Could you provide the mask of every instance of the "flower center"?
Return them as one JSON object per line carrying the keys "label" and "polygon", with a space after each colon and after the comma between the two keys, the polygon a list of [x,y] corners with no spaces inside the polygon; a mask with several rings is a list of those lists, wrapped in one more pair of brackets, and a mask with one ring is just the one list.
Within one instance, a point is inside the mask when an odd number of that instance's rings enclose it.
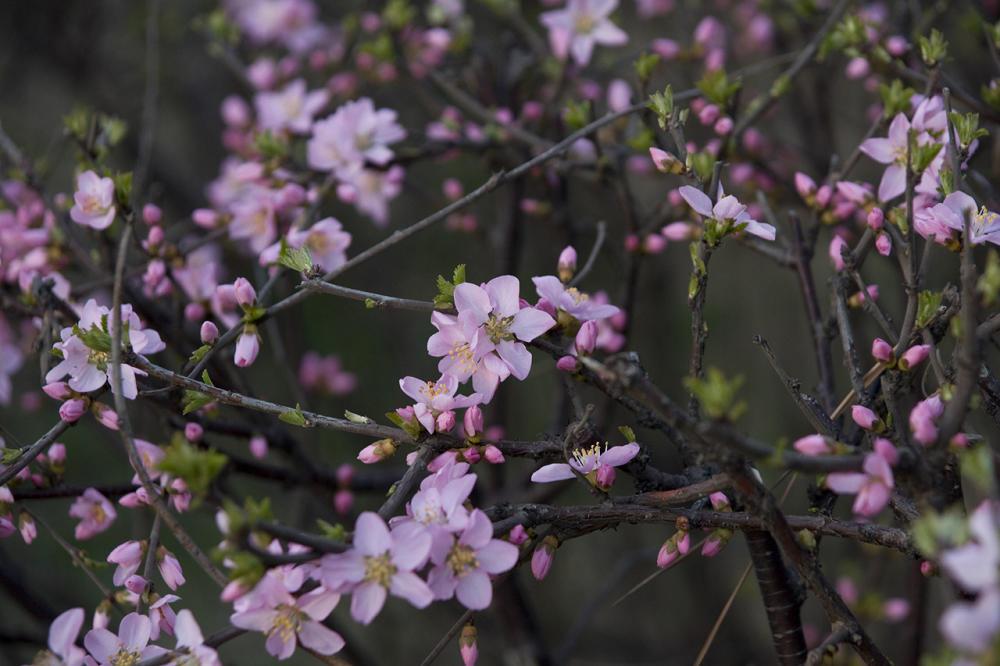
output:
{"label": "flower center", "polygon": [[302,613],[297,609],[291,606],[283,605],[278,608],[278,612],[273,621],[269,635],[277,632],[284,643],[291,640],[299,629],[302,621]]}
{"label": "flower center", "polygon": [[456,544],[452,549],[447,559],[447,564],[455,576],[460,577],[472,570],[478,568],[478,562],[474,550],[467,546]]}
{"label": "flower center", "polygon": [[107,515],[103,507],[99,504],[93,504],[90,510],[91,519],[98,524],[102,524],[107,520]]}
{"label": "flower center", "polygon": [[142,656],[137,652],[130,652],[124,646],[110,659],[110,666],[134,666],[140,662]]}
{"label": "flower center", "polygon": [[974,229],[977,233],[980,233],[984,230],[997,223],[1000,217],[997,213],[990,211],[984,206],[982,206],[979,212],[974,215],[971,222]]}
{"label": "flower center", "polygon": [[463,370],[471,370],[476,366],[473,357],[473,352],[468,342],[456,343],[448,353],[448,358],[458,363]]}
{"label": "flower center", "polygon": [[437,382],[427,381],[424,390],[424,392],[428,399],[432,399],[441,395],[446,395],[448,392],[448,388],[443,382]]}
{"label": "flower center", "polygon": [[365,557],[365,581],[370,582],[374,582],[385,588],[390,587],[391,578],[396,572],[396,567],[392,564],[388,553],[378,556],[369,556]]}
{"label": "flower center", "polygon": [[593,445],[586,448],[573,450],[572,455],[576,462],[582,467],[586,467],[588,462],[595,461],[599,458],[602,452],[601,443],[596,443]]}
{"label": "flower center", "polygon": [[581,13],[576,16],[574,22],[574,29],[577,34],[588,34],[593,31],[596,23],[595,19],[588,13]]}
{"label": "flower center", "polygon": [[88,357],[88,364],[96,367],[103,372],[106,371],[110,362],[110,356],[109,352],[90,350]]}
{"label": "flower center", "polygon": [[513,340],[514,336],[509,329],[513,321],[514,317],[499,317],[495,314],[491,313],[485,325],[485,329],[490,340],[495,344],[505,340]]}
{"label": "flower center", "polygon": [[576,287],[571,287],[566,289],[566,293],[573,299],[574,303],[579,304],[588,300],[589,300],[589,295],[585,293],[580,291]]}
{"label": "flower center", "polygon": [[85,194],[83,198],[84,199],[83,206],[83,211],[89,214],[96,214],[104,212],[103,207],[101,204],[100,198],[92,194]]}

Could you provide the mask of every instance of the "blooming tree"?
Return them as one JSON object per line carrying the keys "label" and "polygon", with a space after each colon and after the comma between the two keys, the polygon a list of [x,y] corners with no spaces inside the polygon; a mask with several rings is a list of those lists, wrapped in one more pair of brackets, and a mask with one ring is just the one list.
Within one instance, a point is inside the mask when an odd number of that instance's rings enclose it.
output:
{"label": "blooming tree", "polygon": [[[582,555],[576,543],[599,531],[633,525],[661,546],[641,559],[651,570],[681,577],[680,561],[695,554],[721,570],[736,559],[720,553],[741,533],[755,574],[776,660],[784,664],[817,663],[848,650],[866,663],[996,663],[1000,658],[1000,496],[995,437],[1000,420],[1000,381],[992,370],[1000,321],[1000,221],[992,131],[1000,120],[1000,79],[962,80],[943,31],[951,25],[941,12],[843,0],[809,3],[553,0],[540,3],[395,0],[327,7],[313,0],[225,0],[195,22],[202,40],[239,78],[220,106],[225,157],[196,207],[172,199],[151,170],[164,7],[152,0],[145,11],[148,62],[137,159],[129,159],[118,109],[77,109],[66,116],[63,182],[0,128],[0,417],[0,536],[26,576],[9,601],[48,621],[24,660],[37,664],[225,664],[231,644],[258,641],[257,658],[358,659],[354,636],[382,636],[397,614],[454,613],[437,645],[394,627],[392,637],[430,664],[452,639],[465,666],[501,650],[492,615],[519,618],[540,664],[566,661],[580,636],[550,655],[518,580],[536,584]],[[770,269],[793,277],[806,313],[773,349],[758,328],[708,301],[710,283],[723,278],[749,300]],[[31,555],[42,537],[57,542],[97,590],[89,607],[58,608],[31,577],[56,566]],[[822,559],[830,542],[845,541],[853,569],[911,572],[912,592],[891,588],[885,575],[861,583]],[[963,18],[980,27],[973,53],[1000,63],[995,5]],[[437,279],[402,253],[416,234],[432,236]],[[747,343],[718,368],[710,331],[738,330]],[[742,387],[751,336],[775,375]],[[848,95],[836,100],[820,85],[822,111],[802,104],[812,83],[843,77]],[[96,437],[75,439],[73,431],[105,434],[124,473],[98,463]],[[883,624],[905,624],[922,635],[909,646],[878,639]],[[362,264],[395,291],[345,286]],[[362,302],[333,315],[320,343],[309,326],[340,301]],[[379,339],[375,318],[394,310],[411,321]],[[611,209],[607,219],[575,201],[579,189]],[[763,399],[783,385],[796,418]],[[474,257],[480,245],[497,261],[451,260],[453,246]],[[729,603],[720,612],[696,659],[703,664]],[[60,521],[47,521],[43,500],[66,502]],[[501,65],[479,51],[495,44],[513,54]],[[793,300],[771,293],[761,309],[785,309]],[[652,371],[676,360],[687,368],[677,378]],[[831,138],[834,121],[851,145],[839,153]],[[940,609],[926,603],[932,585],[948,598]],[[670,279],[639,279],[658,265]],[[217,609],[198,602],[207,584]],[[524,431],[548,417],[545,435]],[[841,119],[866,116],[868,131]],[[678,293],[688,308],[666,307]]]}

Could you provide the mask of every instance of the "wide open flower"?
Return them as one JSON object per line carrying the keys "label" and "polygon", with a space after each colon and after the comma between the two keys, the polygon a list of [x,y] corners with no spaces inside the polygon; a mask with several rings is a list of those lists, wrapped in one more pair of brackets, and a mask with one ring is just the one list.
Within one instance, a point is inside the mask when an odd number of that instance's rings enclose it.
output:
{"label": "wide open flower", "polygon": [[530,307],[520,307],[518,278],[509,275],[496,277],[480,287],[471,283],[462,283],[455,287],[454,300],[460,324],[479,329],[474,357],[477,361],[491,352],[495,352],[507,367],[512,375],[521,380],[525,379],[530,371],[532,357],[522,342],[530,342],[550,329],[556,324],[555,320],[542,310]]}
{"label": "wide open flower", "polygon": [[76,183],[77,187],[74,197],[74,204],[70,211],[70,216],[76,223],[99,230],[106,229],[113,222],[116,211],[114,200],[115,187],[112,178],[98,176],[94,171],[88,170],[78,175]]}
{"label": "wide open flower", "polygon": [[877,514],[888,504],[894,482],[891,466],[896,462],[897,452],[888,440],[880,438],[875,441],[875,451],[866,455],[863,465],[863,471],[859,473],[849,472],[840,472],[829,474],[825,485],[838,494],[857,494],[852,510],[857,514],[870,517]]}
{"label": "wide open flower", "polygon": [[[334,218],[330,217],[319,221],[307,229],[292,229],[284,240],[290,248],[308,248],[313,264],[325,271],[330,271],[338,268],[346,262],[346,251],[351,242],[351,234],[343,230],[341,223]],[[262,266],[277,263],[280,255],[281,241],[265,249],[260,255],[259,260]]]}
{"label": "wide open flower", "polygon": [[122,618],[117,635],[104,628],[93,629],[86,634],[84,644],[91,656],[102,666],[117,666],[121,664],[135,664],[142,660],[154,658],[167,652],[162,647],[148,645],[151,629],[151,620],[147,617],[133,612]]}
{"label": "wide open flower", "polygon": [[324,90],[307,91],[305,80],[297,79],[278,92],[259,92],[254,99],[258,117],[258,123],[262,129],[277,131],[286,130],[299,134],[308,133],[312,126],[314,116],[327,102],[329,94]]}
{"label": "wide open flower", "polygon": [[614,468],[627,464],[639,453],[640,447],[635,441],[624,445],[606,448],[602,451],[600,444],[596,444],[590,448],[573,450],[573,457],[569,463],[554,463],[546,465],[535,471],[531,477],[531,481],[542,483],[570,479],[576,476],[574,470],[584,476],[596,475],[600,468]]}
{"label": "wide open flower", "polygon": [[977,206],[973,198],[963,192],[957,191],[948,195],[943,202],[935,205],[925,211],[925,217],[933,223],[937,223],[958,232],[964,233],[965,217],[969,216],[970,230],[970,239],[973,244],[980,244],[986,241],[1000,246],[1000,214]]}
{"label": "wide open flower", "polygon": [[468,526],[458,538],[442,544],[436,544],[430,556],[435,565],[427,579],[436,599],[448,599],[455,595],[462,604],[472,610],[482,610],[490,605],[492,598],[492,587],[490,576],[508,571],[516,564],[519,556],[518,548],[511,543],[493,538],[493,526],[487,515],[476,508],[471,514]]}
{"label": "wide open flower", "polygon": [[188,666],[192,657],[196,666],[221,666],[221,662],[215,649],[205,645],[202,631],[190,610],[184,609],[177,614],[174,626],[177,642],[177,651],[184,650],[188,653],[168,663],[172,666]]}
{"label": "wide open flower", "polygon": [[117,515],[114,507],[108,499],[94,488],[87,488],[74,502],[69,511],[69,515],[80,520],[75,529],[75,537],[79,540],[88,539],[106,530],[113,524]]}
{"label": "wide open flower", "polygon": [[581,322],[602,320],[619,314],[620,310],[616,306],[608,304],[605,299],[593,297],[573,287],[568,287],[558,278],[552,275],[532,277],[538,296],[553,306],[556,310],[565,312]]}
{"label": "wide open flower", "polygon": [[417,402],[413,405],[414,415],[429,433],[435,433],[437,424],[437,418],[443,413],[458,409],[466,408],[481,402],[481,395],[475,392],[469,396],[455,396],[459,383],[457,378],[450,375],[443,375],[437,382],[429,381],[423,381],[411,376],[400,379],[400,388],[408,396]]}
{"label": "wide open flower", "polygon": [[297,598],[288,591],[277,578],[265,576],[254,590],[260,594],[255,598],[264,605],[237,612],[229,619],[235,627],[266,633],[266,645],[267,652],[281,661],[291,657],[299,641],[305,647],[323,655],[335,654],[346,644],[339,634],[329,629],[322,624],[339,601],[339,595],[322,588],[318,588]]}
{"label": "wide open flower", "polygon": [[595,44],[618,46],[628,42],[628,35],[607,18],[618,6],[618,0],[569,0],[565,8],[543,13],[540,17],[540,22],[548,28],[551,48],[557,57],[563,60],[569,53],[580,67],[589,64]]}
{"label": "wide open flower", "polygon": [[427,584],[413,572],[426,562],[431,546],[431,537],[421,525],[413,522],[404,523],[390,531],[383,520],[375,512],[363,512],[357,520],[352,549],[344,553],[323,556],[319,575],[323,585],[329,589],[352,594],[351,616],[361,624],[369,624],[381,610],[389,593],[405,599],[418,608],[424,608],[435,598]]}
{"label": "wide open flower", "polygon": [[735,230],[742,230],[750,234],[772,241],[776,238],[776,230],[774,226],[756,221],[750,217],[746,206],[742,204],[733,195],[725,195],[720,184],[717,202],[713,205],[712,201],[706,194],[694,187],[685,185],[679,188],[679,193],[694,211],[706,219],[711,219],[721,224],[731,224]]}

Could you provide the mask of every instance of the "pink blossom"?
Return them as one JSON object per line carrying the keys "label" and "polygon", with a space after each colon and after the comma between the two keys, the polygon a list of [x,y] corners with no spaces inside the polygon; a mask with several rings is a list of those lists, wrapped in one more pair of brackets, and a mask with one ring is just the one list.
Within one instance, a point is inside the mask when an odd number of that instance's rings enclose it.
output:
{"label": "pink blossom", "polygon": [[88,539],[108,529],[115,520],[117,515],[113,505],[99,492],[93,488],[87,488],[84,493],[75,500],[69,511],[69,515],[80,520],[75,529],[75,537],[79,540]]}
{"label": "pink blossom", "polygon": [[972,654],[981,654],[986,652],[994,641],[1000,628],[1000,588],[995,587],[979,595],[974,603],[957,602],[948,607],[939,619],[939,628],[948,642],[960,650]]}
{"label": "pink blossom", "polygon": [[867,215],[866,220],[869,227],[874,230],[879,230],[883,227],[884,221],[884,214],[881,208],[873,207]]}
{"label": "pink blossom", "polygon": [[901,356],[898,363],[900,369],[905,370],[909,370],[921,364],[929,355],[931,351],[931,345],[924,344],[915,345],[906,350]]}
{"label": "pink blossom", "polygon": [[122,619],[117,636],[107,629],[95,628],[88,632],[84,639],[84,645],[92,657],[102,666],[114,666],[125,663],[137,663],[144,659],[151,659],[163,654],[167,651],[157,646],[148,646],[151,630],[151,622],[148,617],[131,612]]}
{"label": "pink blossom", "polygon": [[80,419],[87,411],[87,402],[85,399],[77,398],[68,400],[61,405],[59,409],[59,415],[61,420],[70,423],[74,423]]}
{"label": "pink blossom", "polygon": [[532,554],[531,563],[531,569],[533,577],[537,580],[542,581],[547,575],[551,568],[558,543],[553,537],[547,535],[540,545],[536,546]]}
{"label": "pink blossom", "polygon": [[871,355],[878,361],[885,364],[891,364],[894,360],[894,355],[892,346],[886,341],[880,338],[873,339]]}
{"label": "pink blossom", "polygon": [[501,450],[492,444],[488,444],[483,449],[483,457],[491,464],[501,464],[505,462],[505,457]]}
{"label": "pink blossom", "polygon": [[[896,115],[890,125],[887,138],[870,138],[861,144],[860,150],[877,162],[888,165],[883,174],[878,190],[879,201],[887,202],[902,194],[906,186],[906,171],[909,135],[911,131],[916,132],[919,145],[939,141],[934,136],[940,136],[946,127],[946,121],[940,97],[925,98],[914,112],[912,124],[902,112]],[[943,158],[943,149],[932,165],[923,174],[916,191],[932,194],[937,190],[936,166]]]}
{"label": "pink blossom", "polygon": [[49,650],[38,653],[33,663],[45,666],[82,666],[85,662],[86,656],[85,651],[75,645],[76,641],[84,620],[84,612],[82,608],[73,608],[62,613],[54,619],[49,629],[47,645]]}
{"label": "pink blossom", "polygon": [[[309,250],[313,264],[325,271],[333,271],[347,262],[346,251],[351,242],[351,234],[343,230],[341,223],[334,218],[330,217],[319,221],[307,229],[292,229],[284,240],[289,247],[298,249],[304,247]],[[280,242],[267,247],[260,255],[260,264],[265,265],[276,263],[279,257],[281,246]]]}
{"label": "pink blossom", "polygon": [[859,473],[849,472],[840,472],[829,474],[825,485],[838,494],[857,494],[852,510],[857,514],[870,517],[877,514],[887,505],[894,483],[891,466],[895,461],[896,451],[886,439],[877,439],[875,447],[875,451],[866,455],[863,465],[863,471]]}
{"label": "pink blossom", "polygon": [[260,340],[255,326],[251,324],[245,324],[242,332],[238,338],[235,346],[234,357],[235,364],[239,367],[247,367],[253,364],[259,354],[260,346]]}
{"label": "pink blossom", "polygon": [[434,433],[436,429],[436,419],[443,412],[470,407],[480,402],[481,397],[478,393],[474,393],[469,396],[455,396],[459,382],[454,376],[445,374],[437,382],[420,380],[414,377],[406,377],[400,380],[399,384],[402,391],[411,398],[417,401],[413,406],[415,418],[420,422],[429,433]]}
{"label": "pink blossom", "polygon": [[938,435],[937,421],[944,412],[944,405],[939,394],[935,394],[917,403],[911,411],[909,417],[909,424],[914,437],[918,442],[926,446],[934,443]]}
{"label": "pink blossom", "polygon": [[701,191],[691,186],[686,185],[679,188],[679,193],[694,211],[706,219],[712,219],[720,223],[729,223],[735,225],[735,230],[743,230],[750,234],[769,240],[774,240],[776,236],[776,229],[772,225],[753,220],[747,211],[747,207],[741,203],[732,195],[725,196],[720,185],[718,199],[714,205],[709,197]]}
{"label": "pink blossom", "polygon": [[577,449],[573,451],[573,457],[569,463],[551,463],[540,468],[532,474],[531,481],[539,483],[543,483],[571,479],[575,476],[574,470],[584,476],[595,475],[600,467],[617,467],[627,464],[641,451],[639,445],[633,441],[628,444],[602,449],[599,443],[587,449]]}
{"label": "pink blossom", "polygon": [[131,576],[136,572],[141,564],[144,550],[144,545],[138,541],[127,541],[115,547],[107,557],[107,561],[112,564],[116,564],[117,568],[113,576],[113,581],[116,586],[121,585]]}
{"label": "pink blossom", "polygon": [[826,439],[826,438],[818,434],[814,434],[800,438],[794,442],[793,448],[800,453],[811,456],[817,456],[831,453],[832,449]]}
{"label": "pink blossom", "polygon": [[337,188],[338,197],[343,201],[353,205],[361,212],[371,217],[377,226],[384,226],[388,221],[389,202],[401,192],[404,170],[400,165],[394,165],[385,171],[357,168],[340,174],[342,181]]}
{"label": "pink blossom", "polygon": [[540,22],[548,28],[550,45],[554,54],[560,59],[564,59],[570,54],[578,65],[586,66],[590,61],[595,45],[618,46],[625,44],[628,40],[627,34],[611,22],[608,17],[617,8],[618,0],[569,0],[563,9],[546,12],[540,15]]}
{"label": "pink blossom", "polygon": [[76,182],[77,189],[74,195],[74,205],[69,212],[73,222],[99,230],[105,229],[111,225],[116,215],[114,181],[108,177],[100,177],[91,169],[78,175]]}
{"label": "pink blossom", "polygon": [[988,501],[983,501],[972,513],[969,519],[969,527],[972,539],[964,545],[945,551],[940,558],[941,567],[965,590],[972,593],[981,592],[1000,585],[1000,517],[996,507]]}
{"label": "pink blossom", "polygon": [[466,409],[463,418],[463,426],[466,437],[470,438],[474,437],[478,434],[482,433],[484,421],[481,408],[477,405],[473,405]]}
{"label": "pink blossom", "polygon": [[341,636],[322,624],[339,601],[339,595],[332,593],[321,587],[297,597],[290,593],[277,577],[268,574],[258,585],[254,592],[257,606],[250,606],[233,614],[230,618],[231,624],[240,628],[264,633],[267,637],[265,646],[269,654],[281,660],[291,657],[300,641],[305,648],[323,655],[331,655],[341,650],[345,644]]}
{"label": "pink blossom", "polygon": [[598,320],[605,319],[616,315],[621,311],[617,307],[597,300],[573,287],[567,288],[556,276],[539,276],[532,279],[539,297],[548,303],[558,311],[562,311],[580,321]]}
{"label": "pink blossom", "polygon": [[314,115],[326,105],[329,95],[325,90],[307,91],[305,80],[297,79],[278,92],[261,92],[256,95],[254,101],[257,111],[259,125],[262,129],[276,131],[288,130],[299,135],[310,132]]}
{"label": "pink blossom", "polygon": [[980,244],[986,241],[1000,246],[1000,214],[988,210],[984,207],[979,208],[974,199],[964,192],[956,191],[948,195],[943,202],[930,207],[925,213],[925,218],[932,222],[936,223],[960,233],[964,233],[966,217],[969,217],[970,233],[970,239],[973,244]]}
{"label": "pink blossom", "polygon": [[431,536],[419,523],[408,522],[390,530],[379,516],[372,512],[364,512],[359,516],[355,526],[353,547],[345,553],[324,556],[321,562],[320,579],[328,589],[352,594],[351,615],[356,621],[368,625],[381,610],[389,593],[408,601],[417,608],[424,608],[435,598],[429,586],[413,572],[426,563],[431,547]]}
{"label": "pink blossom", "polygon": [[910,609],[910,603],[905,599],[896,597],[887,599],[882,606],[882,611],[888,621],[893,622],[899,622],[903,620],[909,615]]}
{"label": "pink blossom", "polygon": [[[203,634],[198,624],[190,610],[184,608],[176,616],[174,627],[176,638],[176,649],[180,651],[184,650],[194,659],[194,663],[200,666],[221,666],[222,664],[215,649],[204,644]],[[180,666],[188,662],[182,657],[173,664]]]}
{"label": "pink blossom", "polygon": [[184,584],[185,580],[180,563],[174,555],[161,546],[158,550],[156,559],[159,572],[165,583],[171,590],[175,590],[180,586]]}
{"label": "pink blossom", "polygon": [[560,253],[557,263],[557,270],[560,280],[567,283],[573,276],[577,267],[577,251],[571,246],[566,246]]}
{"label": "pink blossom", "polygon": [[874,411],[869,408],[862,405],[854,405],[851,412],[852,418],[858,426],[866,430],[873,430],[879,428],[882,422]]}
{"label": "pink blossom", "polygon": [[396,121],[397,115],[395,111],[387,109],[377,109],[368,97],[343,104],[333,115],[315,123],[307,148],[309,166],[320,171],[335,171],[342,179],[345,173],[358,169],[367,161],[380,166],[387,164],[395,154],[388,146],[405,138],[406,133]]}
{"label": "pink blossom", "polygon": [[838,234],[832,237],[829,247],[829,255],[834,267],[838,271],[842,271],[845,267],[845,263],[843,257],[843,253],[844,249],[850,249],[842,236]]}
{"label": "pink blossom", "polygon": [[490,576],[508,571],[516,564],[518,557],[518,547],[505,541],[492,538],[493,526],[486,514],[476,508],[471,512],[468,525],[457,539],[453,538],[450,542],[435,542],[430,554],[434,567],[428,576],[428,584],[436,599],[448,599],[456,595],[459,602],[471,610],[481,610],[488,607],[492,598],[492,588]]}

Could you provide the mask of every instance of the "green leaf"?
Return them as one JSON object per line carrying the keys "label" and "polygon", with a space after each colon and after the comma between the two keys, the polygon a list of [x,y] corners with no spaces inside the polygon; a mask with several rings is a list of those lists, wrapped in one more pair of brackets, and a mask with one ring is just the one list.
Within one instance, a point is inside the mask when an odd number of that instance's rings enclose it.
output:
{"label": "green leaf", "polygon": [[73,333],[77,337],[90,349],[99,352],[110,353],[112,340],[110,335],[95,324],[90,329],[86,330],[81,329],[78,325],[73,325]]}
{"label": "green leaf", "polygon": [[286,239],[282,238],[278,262],[281,265],[300,273],[308,273],[312,268],[313,264],[310,252],[307,247],[293,248],[288,245]]}
{"label": "green leaf", "polygon": [[189,358],[191,362],[196,363],[200,362],[208,352],[212,349],[212,345],[202,345],[202,346],[193,351]]}
{"label": "green leaf", "polygon": [[657,92],[650,94],[647,106],[657,115],[659,126],[665,131],[673,119],[674,107],[673,93],[670,85],[667,85],[665,89],[661,92]]}
{"label": "green leaf", "polygon": [[452,284],[456,286],[465,282],[466,282],[466,264],[458,264],[453,271],[453,275]]}
{"label": "green leaf", "polygon": [[735,94],[742,86],[742,82],[738,79],[730,80],[727,73],[721,69],[712,71],[707,73],[696,83],[696,87],[712,102],[722,107],[727,106]]}
{"label": "green leaf", "polygon": [[927,326],[936,313],[942,301],[942,294],[938,292],[928,291],[923,291],[918,294],[918,307],[916,319],[916,325],[918,329]]}
{"label": "green leaf", "polygon": [[898,114],[909,110],[911,97],[917,92],[912,88],[905,87],[899,79],[894,79],[890,85],[880,84],[879,90],[883,105],[883,117],[888,119],[892,118]]}
{"label": "green leaf", "polygon": [[634,431],[631,427],[627,426],[619,426],[618,430],[625,438],[627,442],[633,442],[637,441],[636,436]]}
{"label": "green leaf", "polygon": [[347,531],[344,525],[339,523],[335,524],[332,524],[322,519],[317,519],[317,524],[322,535],[330,539],[340,541],[345,541],[347,536]]}
{"label": "green leaf", "polygon": [[207,450],[196,448],[182,436],[174,437],[171,444],[166,448],[164,457],[157,465],[158,469],[175,477],[183,479],[191,492],[200,496],[206,492],[215,478],[228,462],[227,456],[215,450]]}
{"label": "green leaf", "polygon": [[182,410],[182,416],[196,411],[204,407],[213,401],[213,398],[206,394],[196,390],[186,389],[181,400]]}
{"label": "green leaf", "polygon": [[349,410],[345,410],[345,418],[349,421],[353,423],[362,424],[369,424],[373,422],[369,417],[355,413]]}
{"label": "green leaf", "polygon": [[685,386],[698,400],[706,414],[714,419],[734,421],[740,417],[746,408],[746,403],[737,399],[738,392],[744,382],[744,378],[740,375],[729,381],[718,368],[710,367],[704,378],[689,377],[684,380]]}
{"label": "green leaf", "polygon": [[295,410],[288,410],[279,415],[278,419],[293,426],[304,427],[311,427],[312,423],[307,420],[298,403],[296,404]]}
{"label": "green leaf", "polygon": [[987,256],[986,265],[977,283],[977,290],[982,296],[984,306],[991,306],[996,303],[1000,294],[1000,256],[995,249],[991,249]]}
{"label": "green leaf", "polygon": [[944,38],[942,33],[936,29],[932,29],[930,36],[918,36],[918,42],[922,59],[928,67],[934,67],[941,63],[947,56],[948,43]]}
{"label": "green leaf", "polygon": [[657,65],[660,63],[661,59],[659,55],[654,53],[643,53],[638,57],[634,63],[634,68],[637,76],[640,82],[647,82],[651,77]]}

